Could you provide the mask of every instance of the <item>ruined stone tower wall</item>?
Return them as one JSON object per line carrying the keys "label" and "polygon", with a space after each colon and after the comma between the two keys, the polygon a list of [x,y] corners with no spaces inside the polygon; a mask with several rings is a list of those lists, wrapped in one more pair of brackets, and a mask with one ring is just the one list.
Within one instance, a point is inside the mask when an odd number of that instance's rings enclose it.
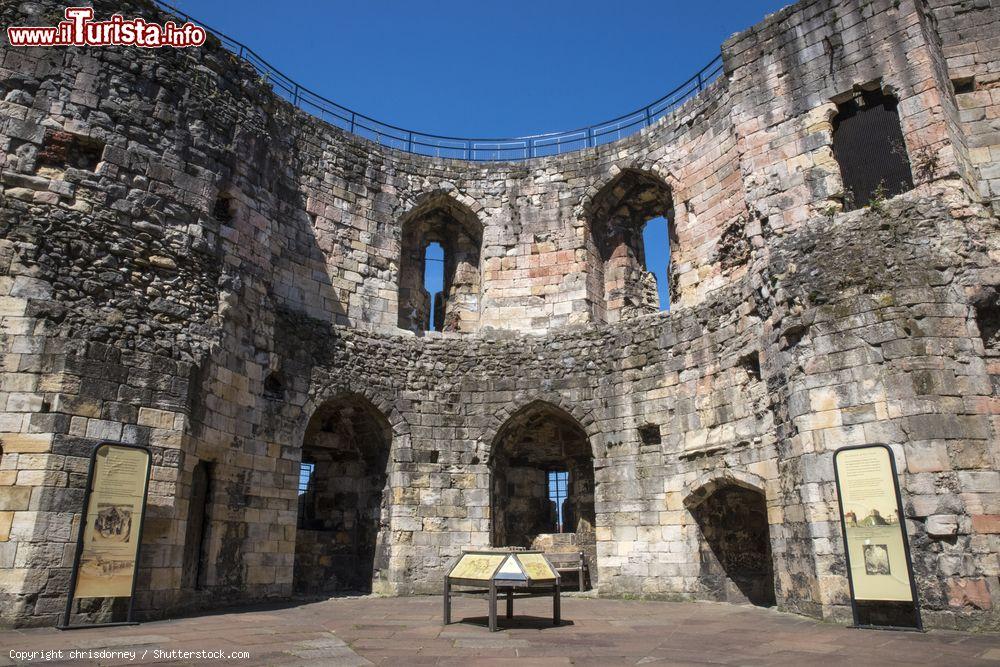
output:
{"label": "ruined stone tower wall", "polygon": [[941,50],[955,93],[962,130],[970,161],[977,170],[979,196],[992,201],[995,208],[1000,197],[1000,173],[997,168],[997,160],[1000,155],[1000,131],[997,121],[1000,116],[1000,45],[995,38],[1000,26],[1000,6],[993,2],[957,2],[949,0],[934,0],[929,3],[933,11],[931,15],[941,43]]}
{"label": "ruined stone tower wall", "polygon": [[[509,419],[549,410],[577,423],[587,436],[594,460],[596,579],[601,593],[731,599],[734,592],[705,548],[697,508],[715,490],[733,485],[764,495],[777,603],[781,608],[842,620],[850,612],[832,469],[832,451],[849,444],[888,443],[896,455],[925,621],[940,625],[995,624],[1000,524],[995,343],[989,335],[997,285],[997,219],[989,208],[996,155],[982,150],[994,104],[977,91],[953,94],[957,68],[974,67],[979,81],[998,66],[988,32],[963,32],[955,3],[805,1],[783,10],[723,45],[724,76],[678,110],[640,133],[595,149],[514,163],[473,163],[394,152],[345,133],[280,101],[254,71],[213,43],[195,51],[100,49],[0,49],[3,266],[0,500],[0,598],[7,623],[52,623],[64,603],[89,453],[101,438],[148,444],[155,458],[136,608],[151,618],[189,608],[291,595],[295,561],[299,465],[310,417],[334,398],[369,405],[385,419],[391,439],[372,584],[383,593],[436,592],[447,563],[465,547],[490,544],[493,443]],[[442,211],[482,226],[476,317],[459,317],[454,332],[414,334],[399,327],[403,227],[426,211]],[[661,183],[671,203],[671,312],[611,313],[603,284],[605,265],[595,234],[619,185]],[[870,207],[844,212],[841,174],[832,150],[832,117],[853,88],[876,85],[894,93],[916,188]],[[203,573],[193,583],[186,548],[194,466],[210,462]],[[52,24],[58,7],[49,2],[0,9],[4,24]],[[146,6],[114,4],[114,11],[156,17]],[[973,98],[985,116],[969,115]]]}

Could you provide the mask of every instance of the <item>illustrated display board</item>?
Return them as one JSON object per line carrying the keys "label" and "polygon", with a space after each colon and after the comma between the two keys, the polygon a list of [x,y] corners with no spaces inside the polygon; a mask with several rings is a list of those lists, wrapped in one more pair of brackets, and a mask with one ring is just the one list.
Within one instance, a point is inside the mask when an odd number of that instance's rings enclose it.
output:
{"label": "illustrated display board", "polygon": [[[506,617],[512,618],[514,599],[552,595],[553,602],[553,624],[560,625],[560,576],[542,552],[510,547],[486,550],[464,552],[447,573],[444,582],[444,625],[451,623],[451,599],[454,594],[477,595],[486,595],[489,605],[489,631],[497,631],[497,595],[506,595]],[[474,587],[481,590],[469,591],[453,591],[452,586],[463,587]]]}
{"label": "illustrated display board", "polygon": [[911,603],[916,611],[919,626],[919,613],[893,455],[886,445],[865,445],[840,449],[833,456],[855,622],[858,626],[857,601]]}
{"label": "illustrated display board", "polygon": [[550,583],[559,577],[556,571],[541,552],[512,551],[508,552],[491,551],[493,552],[465,552],[447,575],[452,581],[461,579],[485,583],[491,580],[508,582],[517,581],[528,583]]}
{"label": "illustrated display board", "polygon": [[517,554],[516,558],[523,568],[524,572],[530,580],[540,582],[546,582],[554,580],[559,576],[551,564],[542,554],[534,553],[527,553],[525,554]]}
{"label": "illustrated display board", "polygon": [[486,582],[491,579],[506,558],[503,554],[464,553],[448,576],[458,579],[467,579]]}
{"label": "illustrated display board", "polygon": [[[138,446],[105,442],[96,447],[91,457],[87,486],[67,605],[62,627],[67,628],[74,599],[89,598],[133,597],[151,465],[151,456],[148,449]],[[129,603],[129,622],[133,605]]]}

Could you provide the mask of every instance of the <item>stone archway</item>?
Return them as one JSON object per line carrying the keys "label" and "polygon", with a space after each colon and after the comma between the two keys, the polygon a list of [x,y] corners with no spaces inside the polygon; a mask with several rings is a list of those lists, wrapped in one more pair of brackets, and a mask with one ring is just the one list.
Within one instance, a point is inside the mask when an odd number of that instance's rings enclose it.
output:
{"label": "stone archway", "polygon": [[667,305],[658,302],[656,279],[647,263],[643,234],[646,223],[653,219],[667,219],[671,245],[676,245],[676,231],[674,225],[674,205],[671,189],[664,179],[654,172],[629,168],[620,171],[587,201],[583,212],[589,224],[591,242],[588,249],[593,270],[588,283],[588,291],[593,305],[595,321],[614,322],[637,315],[656,312]]}
{"label": "stone archway", "polygon": [[699,578],[703,592],[712,599],[734,603],[770,606],[775,604],[774,573],[765,495],[761,489],[731,477],[713,480],[698,488],[684,501],[698,527]]}
{"label": "stone archway", "polygon": [[492,546],[516,546],[561,551],[584,551],[592,581],[596,583],[596,532],[594,465],[590,441],[582,426],[570,415],[551,403],[535,401],[510,416],[497,433],[490,450],[491,542]]}
{"label": "stone archway", "polygon": [[371,592],[373,583],[388,567],[387,537],[388,517],[386,492],[392,432],[389,422],[365,397],[355,394],[345,394],[321,404],[310,419],[304,435],[298,485],[298,512],[293,589],[298,593],[331,593],[347,591]]}

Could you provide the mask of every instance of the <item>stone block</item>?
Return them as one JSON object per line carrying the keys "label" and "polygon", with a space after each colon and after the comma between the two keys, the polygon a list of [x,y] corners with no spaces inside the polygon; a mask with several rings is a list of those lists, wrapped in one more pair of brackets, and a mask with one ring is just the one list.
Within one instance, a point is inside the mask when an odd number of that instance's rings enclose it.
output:
{"label": "stone block", "polygon": [[32,488],[24,486],[0,486],[0,511],[20,511],[27,510],[29,505]]}
{"label": "stone block", "polygon": [[988,610],[992,608],[993,602],[988,585],[984,578],[952,578],[947,581],[948,604],[952,607],[970,608],[980,610]]}
{"label": "stone block", "polygon": [[996,534],[1000,534],[1000,515],[995,514],[989,515],[972,515],[972,531],[976,533]]}
{"label": "stone block", "polygon": [[939,440],[921,443],[908,443],[904,445],[908,471],[916,473],[923,472],[937,472],[950,470],[950,463],[947,445]]}
{"label": "stone block", "polygon": [[14,511],[0,511],[0,542],[5,542],[9,540],[14,515]]}
{"label": "stone block", "polygon": [[951,514],[940,514],[928,516],[925,525],[926,532],[929,536],[938,538],[947,537],[952,537],[958,533],[959,523],[959,516]]}
{"label": "stone block", "polygon": [[4,433],[0,435],[0,445],[5,453],[42,453],[51,451],[52,441],[52,434]]}
{"label": "stone block", "polygon": [[995,493],[1000,492],[1000,471],[963,471],[958,473],[958,479],[962,492],[972,492]]}

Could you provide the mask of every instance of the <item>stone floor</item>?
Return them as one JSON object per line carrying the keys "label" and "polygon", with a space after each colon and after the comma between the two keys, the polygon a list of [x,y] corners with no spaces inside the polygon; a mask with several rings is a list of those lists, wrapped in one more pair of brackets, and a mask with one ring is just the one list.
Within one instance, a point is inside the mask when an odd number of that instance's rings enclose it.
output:
{"label": "stone floor", "polygon": [[322,664],[327,665],[455,665],[536,664],[629,665],[655,663],[677,665],[917,665],[1000,665],[1000,636],[937,631],[924,634],[854,630],[764,609],[708,603],[676,603],[608,600],[567,597],[563,599],[563,626],[554,629],[546,617],[552,609],[547,599],[518,600],[516,611],[525,615],[501,623],[502,631],[491,634],[485,627],[485,601],[463,598],[455,600],[453,625],[441,627],[441,598],[431,597],[392,599],[367,597],[336,599],[281,608],[238,611],[124,627],[62,632],[50,628],[0,632],[0,665],[23,664],[11,658],[9,651],[63,650],[63,660],[50,660],[44,664],[130,664],[129,658],[113,654],[75,662],[67,658],[71,649],[135,652],[135,662],[165,664],[204,664],[218,661],[155,655],[155,651],[248,651],[250,658],[227,661],[231,664],[260,665]]}

